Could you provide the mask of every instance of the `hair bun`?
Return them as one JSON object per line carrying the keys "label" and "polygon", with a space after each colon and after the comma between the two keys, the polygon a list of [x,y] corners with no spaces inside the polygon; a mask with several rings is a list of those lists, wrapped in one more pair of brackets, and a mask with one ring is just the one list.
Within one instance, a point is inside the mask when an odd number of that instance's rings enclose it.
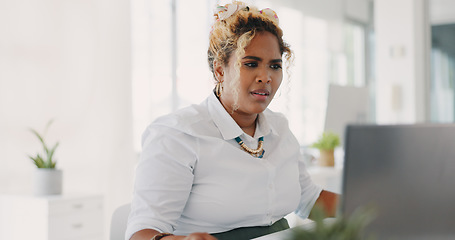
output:
{"label": "hair bun", "polygon": [[279,19],[275,11],[269,8],[266,8],[259,11],[259,13],[260,13],[267,16],[272,19],[278,22],[279,22]]}
{"label": "hair bun", "polygon": [[246,8],[250,9],[243,3],[238,3],[236,2],[232,4],[227,4],[224,6],[220,6],[218,5],[215,10],[215,16],[216,20],[224,20],[228,18],[237,12],[238,11]]}
{"label": "hair bun", "polygon": [[[241,2],[234,2],[234,3],[223,6],[218,5],[215,9],[214,14],[216,21],[224,20],[228,18],[240,10],[249,11],[250,11],[250,8],[245,4]],[[279,20],[278,17],[275,11],[269,8],[264,8],[266,9],[259,10],[258,12],[263,15],[267,16],[268,18],[277,22],[278,24]]]}

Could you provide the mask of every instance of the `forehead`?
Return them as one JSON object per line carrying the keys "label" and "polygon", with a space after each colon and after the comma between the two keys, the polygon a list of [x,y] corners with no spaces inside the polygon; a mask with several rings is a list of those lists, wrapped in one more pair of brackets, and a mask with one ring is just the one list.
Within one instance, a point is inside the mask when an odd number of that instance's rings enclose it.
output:
{"label": "forehead", "polygon": [[245,56],[259,56],[271,58],[275,58],[273,59],[280,58],[281,60],[281,56],[280,49],[277,37],[273,34],[269,32],[265,31],[264,32],[260,32],[256,34],[249,44],[245,49]]}

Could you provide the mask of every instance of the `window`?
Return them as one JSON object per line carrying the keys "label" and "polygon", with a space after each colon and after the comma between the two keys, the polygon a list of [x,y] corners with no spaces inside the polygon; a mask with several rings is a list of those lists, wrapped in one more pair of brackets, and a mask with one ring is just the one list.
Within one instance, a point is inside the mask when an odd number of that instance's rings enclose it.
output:
{"label": "window", "polygon": [[[147,125],[157,117],[190,104],[197,104],[206,98],[214,86],[214,81],[207,65],[206,55],[208,43],[208,36],[213,19],[211,12],[217,1],[211,0],[180,1],[176,0],[132,0],[133,84],[133,112],[136,147],[140,151],[140,136]],[[302,145],[307,145],[316,140],[323,130],[328,84],[335,83],[344,85],[348,84],[361,86],[365,84],[365,41],[363,26],[309,16],[294,8],[290,8],[271,1],[249,1],[255,3],[259,8],[270,7],[278,12],[285,39],[290,45],[295,54],[294,66],[290,69],[290,80],[285,70],[284,80],[270,107],[273,110],[283,112],[289,120],[291,129]]]}
{"label": "window", "polygon": [[455,37],[455,24],[446,24],[442,25],[438,25],[432,26],[432,38],[431,61],[431,83],[430,96],[431,122],[453,122],[455,119],[454,111],[455,105],[454,91],[455,71],[455,48],[453,44],[453,40]]}
{"label": "window", "polygon": [[198,103],[205,99],[214,85],[207,64],[206,55],[211,17],[207,14],[214,1],[202,0],[186,1],[158,0],[132,0],[132,52],[133,71],[132,75],[133,83],[133,116],[135,147],[140,150],[140,137],[145,128],[153,119],[193,103]]}

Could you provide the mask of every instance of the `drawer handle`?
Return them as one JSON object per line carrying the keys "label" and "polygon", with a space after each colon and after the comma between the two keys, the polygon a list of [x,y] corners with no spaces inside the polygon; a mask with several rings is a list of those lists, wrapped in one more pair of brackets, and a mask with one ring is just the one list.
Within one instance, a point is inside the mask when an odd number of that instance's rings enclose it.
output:
{"label": "drawer handle", "polygon": [[81,223],[75,223],[77,224],[72,224],[72,227],[76,229],[79,229],[83,227],[83,224]]}
{"label": "drawer handle", "polygon": [[73,207],[75,209],[81,209],[83,206],[83,204],[74,204]]}

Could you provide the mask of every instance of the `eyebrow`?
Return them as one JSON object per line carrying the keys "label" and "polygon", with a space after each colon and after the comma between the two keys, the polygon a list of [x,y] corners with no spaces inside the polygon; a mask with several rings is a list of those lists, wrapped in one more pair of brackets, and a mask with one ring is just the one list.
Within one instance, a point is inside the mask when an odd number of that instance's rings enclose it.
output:
{"label": "eyebrow", "polygon": [[[262,59],[258,57],[254,56],[246,56],[241,59],[250,59],[258,61],[262,61]],[[274,59],[270,61],[273,62],[280,62],[281,64],[282,60],[283,59]]]}

